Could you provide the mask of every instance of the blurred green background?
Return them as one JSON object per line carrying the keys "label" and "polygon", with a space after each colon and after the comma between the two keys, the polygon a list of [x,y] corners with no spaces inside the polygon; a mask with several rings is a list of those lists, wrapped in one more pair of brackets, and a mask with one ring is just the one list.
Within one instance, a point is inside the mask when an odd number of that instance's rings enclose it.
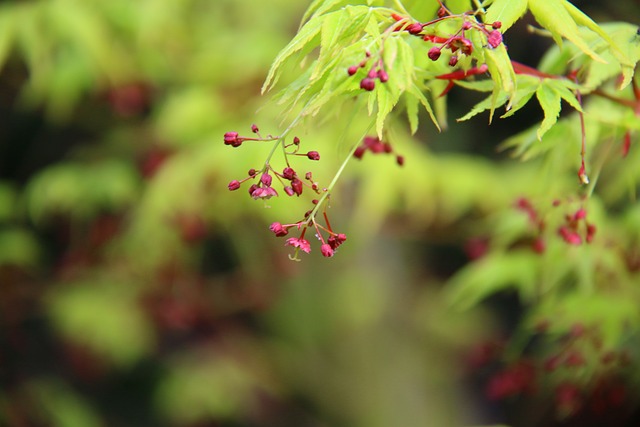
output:
{"label": "blurred green background", "polygon": [[[499,322],[489,310],[451,311],[440,291],[447,279],[468,261],[464,249],[478,217],[508,207],[539,170],[497,161],[493,149],[511,129],[497,127],[496,134],[484,133],[485,117],[437,136],[425,117],[418,137],[412,140],[402,119],[393,129],[397,149],[408,161],[399,169],[391,157],[369,157],[349,169],[331,203],[332,226],[349,237],[334,259],[323,259],[317,249],[297,263],[288,260],[288,249],[267,230],[271,221],[296,222],[308,207],[301,199],[273,198],[266,207],[242,191],[229,193],[227,184],[263,162],[268,149],[259,145],[231,149],[221,142],[225,131],[249,134],[252,122],[275,136],[287,123],[276,105],[258,94],[271,61],[296,32],[307,3],[296,0],[109,0],[4,1],[0,6],[0,391],[0,424],[10,426],[92,427],[97,426],[333,426],[363,427],[471,425],[494,419],[474,398],[464,372],[469,347],[494,333]],[[368,125],[365,112],[351,115],[347,104],[343,120],[306,120],[296,131],[307,148],[320,151],[322,159],[313,177],[326,184]],[[452,113],[457,117],[478,99],[455,99]]]}

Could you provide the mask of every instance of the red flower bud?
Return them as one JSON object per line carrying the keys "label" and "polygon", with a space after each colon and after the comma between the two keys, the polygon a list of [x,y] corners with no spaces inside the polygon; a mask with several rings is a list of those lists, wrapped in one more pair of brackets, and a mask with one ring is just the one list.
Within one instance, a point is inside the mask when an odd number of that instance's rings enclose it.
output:
{"label": "red flower bud", "polygon": [[261,176],[261,181],[264,185],[268,187],[271,186],[272,180],[271,174],[265,173]]}
{"label": "red flower bud", "polygon": [[350,66],[347,71],[349,76],[352,76],[357,72],[358,68],[357,66]]}
{"label": "red flower bud", "polygon": [[582,239],[580,235],[576,232],[572,230],[565,226],[562,226],[558,231],[558,233],[563,239],[567,243],[571,245],[582,245]]}
{"label": "red flower bud", "polygon": [[284,189],[285,193],[289,196],[293,196],[295,193],[291,186],[285,186]]}
{"label": "red flower bud", "polygon": [[300,140],[296,135],[293,139],[293,143],[296,145],[299,145],[300,141]]}
{"label": "red flower bud", "polygon": [[462,29],[465,30],[467,30],[471,29],[472,25],[471,22],[467,21],[464,21],[462,25]]}
{"label": "red flower bud", "polygon": [[499,21],[494,21],[496,22],[492,23],[492,28],[498,30],[496,29],[500,29],[502,27],[502,23]]}
{"label": "red flower bud", "polygon": [[299,196],[302,194],[303,188],[303,183],[299,179],[295,178],[291,181],[291,186],[295,194]]}
{"label": "red flower bud", "polygon": [[399,166],[403,166],[405,161],[404,157],[401,155],[397,155],[396,158],[396,162]]}
{"label": "red flower bud", "polygon": [[234,191],[240,188],[241,184],[238,180],[233,180],[228,184],[228,188],[230,191]]}
{"label": "red flower bud", "polygon": [[410,24],[406,29],[406,31],[413,35],[416,35],[422,32],[423,28],[422,24],[418,23],[412,23],[414,24]]}
{"label": "red flower bud", "polygon": [[576,221],[582,219],[586,217],[586,210],[582,208],[578,209],[573,216],[573,220]]}
{"label": "red flower bud", "polygon": [[456,65],[457,65],[458,60],[458,56],[456,55],[454,55],[450,57],[449,61],[449,65],[453,67]]}
{"label": "red flower bud", "polygon": [[381,70],[378,71],[377,75],[380,81],[380,82],[385,83],[389,80],[389,76],[387,72],[386,71],[381,69]]}
{"label": "red flower bud", "polygon": [[259,129],[257,125],[256,124],[252,124],[251,129],[253,133],[258,133],[259,131]]}
{"label": "red flower bud", "polygon": [[305,179],[311,181],[312,179],[312,172],[310,171],[305,173]]}
{"label": "red flower bud", "polygon": [[224,144],[226,145],[230,145],[234,147],[236,147],[240,146],[243,140],[243,139],[239,137],[237,132],[226,132],[224,135]]}
{"label": "red flower bud", "polygon": [[291,168],[289,167],[285,167],[282,174],[284,178],[288,180],[292,180],[295,176],[296,175],[295,171]]}
{"label": "red flower bud", "polygon": [[537,253],[540,254],[544,253],[546,249],[546,244],[544,240],[540,236],[533,241],[532,246],[532,250]]}
{"label": "red flower bud", "polygon": [[288,230],[282,224],[278,222],[275,222],[270,225],[269,229],[273,232],[274,232],[277,237],[281,237],[286,235],[288,234]]}
{"label": "red flower bud", "polygon": [[318,152],[316,151],[310,151],[305,155],[311,160],[320,160],[320,156]]}
{"label": "red flower bud", "polygon": [[497,47],[502,43],[503,39],[501,32],[497,30],[494,30],[489,33],[487,37],[488,44],[493,48]]}
{"label": "red flower bud", "polygon": [[325,243],[321,245],[321,252],[324,257],[332,257],[334,254],[334,250],[330,245]]}
{"label": "red flower bud", "polygon": [[375,88],[375,80],[371,78],[365,77],[367,78],[362,79],[360,83],[360,88],[367,91],[373,91]]}
{"label": "red flower bud", "polygon": [[251,177],[255,177],[257,174],[257,170],[253,168],[252,168],[248,171],[248,175]]}
{"label": "red flower bud", "polygon": [[428,52],[428,57],[433,61],[434,61],[438,60],[441,55],[441,48],[439,47],[432,47]]}
{"label": "red flower bud", "polygon": [[367,149],[365,146],[358,146],[354,152],[354,157],[361,159]]}

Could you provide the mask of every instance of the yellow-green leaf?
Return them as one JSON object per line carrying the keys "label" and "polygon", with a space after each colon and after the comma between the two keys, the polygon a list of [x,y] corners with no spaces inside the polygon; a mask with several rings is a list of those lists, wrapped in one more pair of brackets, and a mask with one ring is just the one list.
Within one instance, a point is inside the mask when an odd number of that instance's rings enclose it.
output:
{"label": "yellow-green leaf", "polygon": [[516,76],[511,61],[504,44],[500,44],[497,48],[491,49],[485,49],[485,59],[493,81],[496,83],[493,94],[494,105],[491,106],[490,117],[490,123],[492,118],[494,109],[502,104],[497,105],[497,100],[500,92],[504,92],[510,100],[515,93],[516,87]]}
{"label": "yellow-green leaf", "polygon": [[537,131],[537,136],[540,141],[543,135],[557,122],[561,107],[561,98],[558,92],[556,91],[548,85],[542,83],[536,91],[536,95],[544,113],[544,118],[540,126]]}
{"label": "yellow-green leaf", "polygon": [[492,23],[499,20],[502,24],[501,31],[504,32],[514,24],[519,19],[523,16],[527,9],[528,0],[495,0],[487,11],[486,18],[486,22]]}
{"label": "yellow-green leaf", "polygon": [[566,0],[528,0],[529,9],[532,13],[539,24],[550,32],[558,45],[562,45],[562,36],[572,42],[586,54],[596,61],[605,62],[585,41],[580,34],[578,26],[576,22],[565,6]]}
{"label": "yellow-green leaf", "polygon": [[291,41],[276,57],[271,67],[263,84],[261,91],[263,93],[270,89],[278,81],[278,72],[285,61],[295,53],[302,50],[312,42],[319,35],[325,17],[321,16],[311,20],[305,24]]}

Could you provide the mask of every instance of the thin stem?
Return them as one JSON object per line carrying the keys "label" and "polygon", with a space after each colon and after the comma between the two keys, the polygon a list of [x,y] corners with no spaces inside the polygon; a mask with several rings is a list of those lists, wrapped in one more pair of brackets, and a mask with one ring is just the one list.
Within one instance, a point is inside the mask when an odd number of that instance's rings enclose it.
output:
{"label": "thin stem", "polygon": [[631,100],[618,97],[614,96],[603,91],[599,89],[595,89],[592,93],[593,94],[604,98],[613,102],[633,109],[637,108],[636,102]]}
{"label": "thin stem", "polygon": [[[278,146],[282,146],[285,159],[287,159],[286,153],[284,145],[284,139],[297,124],[301,119],[304,115],[306,109],[311,102],[315,98],[311,98],[285,130],[276,138],[275,137],[275,142],[265,161],[262,171],[268,170],[270,161],[276,150]],[[288,166],[288,159],[287,164]]]}
{"label": "thin stem", "polygon": [[[579,118],[580,122],[581,136],[581,149],[580,153],[581,157],[581,165],[578,174],[581,183],[585,184],[589,184],[589,179],[586,173],[585,157],[586,153],[586,130],[583,111],[578,111]],[[576,90],[576,98],[581,107],[583,105],[581,93],[579,90]],[[574,82],[578,85],[577,77],[574,77]]]}
{"label": "thin stem", "polygon": [[[317,204],[311,212],[307,223],[311,222],[315,224],[315,217],[320,207],[325,201],[329,196],[332,190],[346,167],[349,162],[353,157],[353,155],[359,144],[354,144],[353,146],[344,160],[330,183],[326,188],[324,193],[319,200]],[[362,140],[367,134],[376,122],[372,121],[365,131],[363,135],[360,139]]]}

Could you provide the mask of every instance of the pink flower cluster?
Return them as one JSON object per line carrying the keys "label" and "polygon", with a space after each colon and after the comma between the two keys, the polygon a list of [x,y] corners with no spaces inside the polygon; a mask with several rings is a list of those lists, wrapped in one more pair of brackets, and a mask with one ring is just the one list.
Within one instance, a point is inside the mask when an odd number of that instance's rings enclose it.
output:
{"label": "pink flower cluster", "polygon": [[[347,238],[345,234],[340,233],[336,233],[332,230],[325,211],[324,215],[326,222],[326,227],[320,225],[314,221],[310,224],[305,220],[291,224],[282,224],[278,222],[271,223],[270,230],[278,237],[282,237],[288,235],[290,229],[295,228],[302,231],[298,237],[291,237],[286,240],[285,245],[290,246],[296,249],[296,254],[300,250],[309,254],[311,250],[311,246],[309,241],[305,239],[305,234],[308,228],[312,226],[316,229],[316,236],[321,243],[320,249],[321,253],[324,257],[332,257],[339,246],[343,244]],[[323,232],[329,236],[325,239]]]}
{"label": "pink flower cluster", "polygon": [[[285,167],[281,173],[276,171],[267,161],[261,170],[250,169],[246,178],[239,180],[232,180],[228,185],[228,190],[233,191],[238,190],[244,182],[251,180],[255,181],[249,188],[248,192],[253,199],[260,199],[267,200],[274,196],[278,196],[278,193],[272,186],[274,175],[283,187],[283,191],[289,196],[295,195],[300,196],[305,185],[319,193],[319,187],[317,183],[312,180],[311,172],[305,173],[305,181],[301,180],[295,170],[290,167],[288,160],[288,156],[303,156],[310,160],[316,161],[320,160],[320,154],[316,151],[309,151],[305,153],[299,153],[300,138],[294,137],[292,143],[285,145],[285,149],[290,148],[294,149],[289,152],[285,152],[287,167]],[[224,136],[224,144],[236,147],[240,146],[244,141],[277,141],[281,139],[270,135],[265,138],[260,137],[258,128],[254,123],[251,130],[259,136],[257,138],[239,136],[237,132],[227,132]]]}
{"label": "pink flower cluster", "polygon": [[270,229],[278,238],[288,235],[290,229],[295,228],[301,231],[299,237],[291,237],[287,239],[285,245],[293,247],[295,251],[295,260],[299,251],[308,253],[312,250],[309,241],[305,239],[306,230],[311,227],[315,229],[315,234],[321,243],[320,250],[322,255],[326,257],[333,256],[338,247],[346,241],[346,235],[339,233],[335,233],[331,228],[326,209],[322,212],[326,225],[320,225],[316,219],[319,207],[328,197],[327,190],[323,188],[313,179],[312,172],[308,171],[302,177],[291,165],[288,159],[292,156],[300,156],[312,161],[320,161],[320,154],[316,151],[300,152],[300,141],[299,137],[294,137],[291,143],[286,144],[283,137],[274,137],[270,135],[264,138],[260,136],[258,127],[254,124],[251,129],[258,137],[249,137],[241,136],[236,132],[227,132],[224,136],[224,143],[233,147],[239,147],[244,141],[273,141],[278,144],[282,144],[286,165],[280,172],[273,168],[269,157],[260,170],[252,168],[248,171],[248,176],[240,180],[232,180],[228,185],[229,191],[237,191],[246,181],[253,181],[248,190],[250,198],[266,200],[278,195],[278,191],[273,187],[275,183],[279,183],[284,193],[290,196],[301,196],[305,187],[309,188],[316,195],[323,194],[323,198],[312,200],[313,208],[305,213],[303,220],[290,224],[272,223]]}
{"label": "pink flower cluster", "polygon": [[[557,233],[568,245],[580,245],[584,242],[589,243],[593,241],[597,228],[595,225],[587,221],[587,212],[583,207],[579,207],[574,213],[564,215],[564,223],[558,227]],[[542,235],[545,229],[546,223],[528,199],[524,198],[519,198],[515,204],[515,208],[527,214],[530,222],[534,227],[536,231],[536,236],[531,245],[533,250],[538,253],[543,253],[546,249],[546,244]],[[557,207],[561,205],[561,201],[557,200],[553,202],[553,207]]]}

